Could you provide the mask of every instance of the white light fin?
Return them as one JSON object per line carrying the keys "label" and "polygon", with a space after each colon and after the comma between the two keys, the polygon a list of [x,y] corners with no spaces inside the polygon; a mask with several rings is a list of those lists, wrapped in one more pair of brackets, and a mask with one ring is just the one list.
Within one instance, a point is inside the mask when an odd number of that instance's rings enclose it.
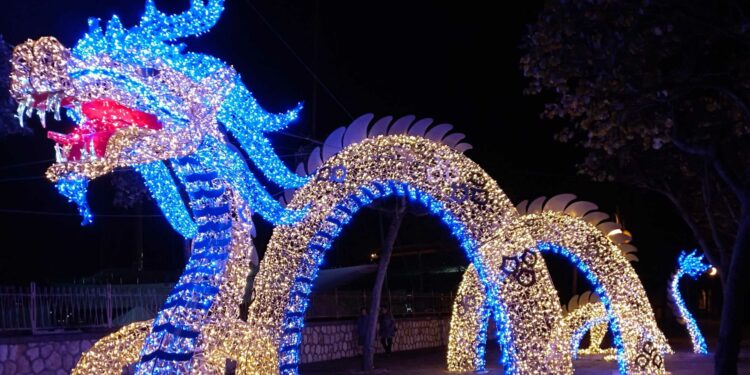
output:
{"label": "white light fin", "polygon": [[583,217],[587,213],[598,209],[597,205],[590,202],[584,201],[576,201],[571,204],[566,208],[564,212],[570,216],[579,217]]}
{"label": "white light fin", "polygon": [[528,200],[524,200],[520,202],[516,207],[517,210],[520,215],[524,215],[527,213],[527,209],[529,202]]}
{"label": "white light fin", "polygon": [[313,174],[322,163],[322,160],[320,156],[320,147],[316,147],[311,153],[308,159],[307,168],[307,174],[309,175]]}
{"label": "white light fin", "polygon": [[531,202],[527,209],[527,213],[530,214],[538,213],[542,212],[544,201],[545,203],[546,197],[543,196],[538,198]]}
{"label": "white light fin", "polygon": [[382,135],[386,135],[390,124],[393,118],[392,116],[385,116],[376,121],[374,125],[370,129],[368,137],[373,138]]}
{"label": "white light fin", "polygon": [[430,118],[425,118],[416,121],[410,128],[408,131],[408,135],[424,137],[428,127],[434,120]]}
{"label": "white light fin", "polygon": [[609,215],[603,212],[597,211],[592,212],[588,213],[582,217],[582,219],[595,226],[604,221],[605,220],[609,219]]}
{"label": "white light fin", "polygon": [[352,124],[347,127],[343,139],[342,146],[345,147],[359,142],[363,140],[367,137],[367,133],[368,127],[374,116],[373,114],[366,114],[359,117],[352,122]]}
{"label": "white light fin", "polygon": [[565,208],[571,201],[575,200],[576,196],[572,194],[561,194],[554,196],[549,199],[544,206],[543,210],[545,211],[564,212]]}
{"label": "white light fin", "polygon": [[415,115],[406,115],[396,120],[391,126],[388,131],[388,135],[401,134],[406,134],[409,127],[415,120]]}
{"label": "white light fin", "polygon": [[449,133],[454,127],[450,124],[438,124],[430,129],[425,135],[425,138],[438,142],[441,142],[445,135]]}

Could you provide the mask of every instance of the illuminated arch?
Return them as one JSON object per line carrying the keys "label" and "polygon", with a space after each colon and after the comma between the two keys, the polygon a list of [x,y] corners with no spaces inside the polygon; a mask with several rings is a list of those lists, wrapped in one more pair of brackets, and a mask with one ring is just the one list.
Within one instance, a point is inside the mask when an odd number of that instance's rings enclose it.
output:
{"label": "illuminated arch", "polygon": [[[540,251],[549,251],[565,256],[584,274],[595,288],[611,319],[610,326],[614,334],[619,368],[622,373],[664,373],[663,354],[672,352],[663,334],[658,328],[643,287],[628,260],[634,258],[632,246],[626,243],[630,238],[617,223],[605,221],[609,216],[596,210],[597,206],[589,202],[573,202],[575,196],[567,194],[554,197],[548,201],[543,197],[529,203],[525,201],[519,204],[519,224],[530,230]],[[476,342],[472,349],[449,347],[449,355],[479,355],[483,353]],[[464,290],[476,289],[481,293],[482,285],[461,285]],[[463,363],[483,363],[473,358],[461,359]],[[482,337],[484,327],[474,331],[474,337]],[[472,316],[462,317],[454,315],[453,319],[474,320]],[[465,277],[462,283],[472,283],[473,278]],[[451,332],[451,336],[459,333]]]}
{"label": "illuminated arch", "polygon": [[[415,122],[413,116],[407,120],[399,119],[391,126],[387,136],[366,139],[345,147],[320,165],[310,182],[295,193],[288,208],[309,207],[308,215],[298,224],[276,226],[254,283],[254,300],[250,307],[249,320],[254,330],[262,330],[270,339],[261,343],[256,342],[249,351],[254,373],[296,373],[299,362],[299,349],[305,313],[312,285],[325,254],[344,226],[358,210],[376,199],[397,195],[421,203],[447,224],[478,271],[479,279],[484,281],[504,347],[503,360],[508,373],[572,373],[570,355],[564,350],[552,353],[548,346],[551,327],[548,322],[560,319],[560,309],[556,294],[544,266],[534,248],[534,242],[526,229],[517,224],[517,212],[497,184],[477,165],[460,153],[445,145],[420,137],[409,135],[416,126],[427,127],[422,120]],[[502,270],[504,258],[525,258],[526,262],[513,277],[508,277]]]}
{"label": "illuminated arch", "polygon": [[[603,354],[609,356],[614,356],[614,348],[604,349],[601,348],[601,344],[608,329],[609,319],[605,308],[595,293],[588,291],[580,295],[576,295],[571,298],[567,305],[563,306],[564,315],[562,320],[556,326],[555,333],[563,330],[568,332],[570,349],[574,359],[580,354]],[[582,339],[587,332],[590,332],[590,344],[588,348],[581,349],[580,346]],[[555,339],[561,335],[552,335]]]}

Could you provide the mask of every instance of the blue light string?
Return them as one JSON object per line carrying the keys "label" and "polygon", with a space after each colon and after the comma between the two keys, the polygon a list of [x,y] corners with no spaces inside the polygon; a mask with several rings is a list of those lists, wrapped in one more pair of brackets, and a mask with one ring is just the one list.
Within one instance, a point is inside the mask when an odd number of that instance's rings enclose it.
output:
{"label": "blue light string", "polygon": [[582,325],[575,330],[571,336],[571,342],[570,340],[571,347],[570,349],[574,359],[578,359],[578,351],[580,347],[580,344],[585,334],[591,330],[596,325],[610,321],[610,317],[606,315],[604,316],[599,316],[589,319]]}
{"label": "blue light string", "polygon": [[[323,264],[325,252],[331,248],[333,242],[342,231],[342,227],[348,223],[359,210],[376,200],[392,196],[406,197],[412,202],[419,202],[433,214],[441,219],[448,227],[477,269],[485,286],[486,275],[475,254],[476,244],[475,240],[469,236],[465,227],[442,203],[429,195],[405,182],[389,180],[372,182],[335,205],[329,217],[322,221],[319,231],[310,238],[306,258],[312,263],[302,265],[301,273],[296,277],[289,296],[289,302],[282,326],[283,331],[279,351],[280,373],[286,375],[298,373],[299,357],[299,349],[304,322],[304,315],[309,303],[309,298],[319,267]],[[500,331],[499,340],[503,347],[510,348],[511,337],[506,324],[506,316],[503,306],[494,298],[489,298],[488,302],[495,314],[496,319],[500,319],[498,326]],[[509,359],[505,359],[508,365],[505,370],[512,374],[516,366]]]}
{"label": "blue light string", "polygon": [[177,284],[171,292],[154,321],[154,327],[146,338],[136,370],[136,374],[141,375],[161,373],[180,374],[189,374],[192,357],[197,346],[200,332],[192,327],[200,327],[200,320],[205,317],[219,291],[217,283],[226,266],[231,238],[230,207],[224,195],[225,188],[223,183],[217,179],[218,175],[198,163],[196,159],[187,157],[172,161],[177,177],[185,187],[197,226],[197,232],[190,257],[184,271]]}
{"label": "blue light string", "polygon": [[253,210],[259,214],[266,220],[277,225],[285,225],[292,224],[302,219],[307,214],[307,209],[293,210],[285,209],[277,200],[273,198],[250,171],[241,156],[226,145],[213,138],[207,138],[205,144],[196,153],[196,158],[204,165],[217,172],[222,179],[227,180]]}
{"label": "blue light string", "polygon": [[81,215],[82,219],[81,225],[87,225],[93,223],[93,217],[87,199],[86,195],[88,188],[88,179],[80,176],[69,175],[59,179],[56,183],[55,186],[59,193],[68,199],[69,202],[76,204],[78,212]]}
{"label": "blue light string", "polygon": [[679,281],[684,276],[688,276],[693,279],[695,279],[712,267],[703,259],[703,255],[698,255],[696,249],[690,253],[682,251],[678,258],[678,269],[670,284],[670,292],[674,301],[678,308],[681,317],[686,323],[691,340],[694,352],[700,354],[708,354],[706,342],[704,337],[694,318],[688,309],[682,296],[679,289]]}
{"label": "blue light string", "polygon": [[577,254],[570,251],[566,248],[553,243],[545,242],[537,242],[537,248],[542,252],[547,251],[564,256],[585,275],[604,305],[608,315],[610,316],[609,322],[614,338],[614,344],[617,355],[618,367],[619,371],[624,374],[628,373],[627,369],[628,363],[624,345],[622,341],[622,334],[620,328],[619,317],[613,313],[610,298],[594,273],[589,269],[588,265],[581,261]]}
{"label": "blue light string", "polygon": [[153,162],[134,166],[136,170],[142,175],[144,182],[151,195],[158,205],[169,223],[179,234],[188,239],[195,237],[198,231],[198,227],[192,219],[188,210],[184,203],[177,186],[168,169],[162,161]]}

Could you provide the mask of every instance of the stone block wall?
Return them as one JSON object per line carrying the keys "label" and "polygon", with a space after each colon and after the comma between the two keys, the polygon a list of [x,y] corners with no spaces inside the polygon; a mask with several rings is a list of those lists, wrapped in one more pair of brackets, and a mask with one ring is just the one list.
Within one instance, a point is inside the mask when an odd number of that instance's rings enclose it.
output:
{"label": "stone block wall", "polygon": [[[306,323],[304,330],[300,358],[302,363],[306,363],[324,361],[357,356],[362,354],[362,349],[359,345],[355,321],[343,322],[331,322]],[[448,341],[449,317],[439,318],[433,317],[431,318],[420,318],[396,319],[397,330],[393,344],[393,351],[403,351],[435,347],[446,346]],[[384,352],[378,337],[375,345],[378,353]]]}
{"label": "stone block wall", "polygon": [[31,374],[50,375],[62,375],[69,374],[83,352],[92,346],[96,339],[72,339],[61,341],[52,340],[38,341],[20,340],[27,342],[15,343],[0,343],[0,375],[27,375]]}
{"label": "stone block wall", "polygon": [[[3,339],[0,343],[0,375],[60,375],[69,374],[83,352],[91,347],[102,334],[70,334],[60,335],[35,336]],[[347,321],[315,322],[307,323],[304,329],[300,358],[303,363],[324,361],[361,355],[361,348],[358,344],[355,320]],[[445,317],[396,318],[397,330],[393,345],[393,351],[403,351],[434,347],[446,346],[448,340],[449,318]],[[384,351],[378,338],[376,346],[378,352]]]}

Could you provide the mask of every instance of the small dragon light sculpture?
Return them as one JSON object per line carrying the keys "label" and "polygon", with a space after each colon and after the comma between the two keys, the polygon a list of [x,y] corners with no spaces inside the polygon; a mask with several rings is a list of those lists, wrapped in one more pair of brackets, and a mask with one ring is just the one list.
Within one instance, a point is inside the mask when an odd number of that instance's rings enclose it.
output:
{"label": "small dragon light sculpture", "polygon": [[696,249],[689,253],[682,251],[678,258],[678,267],[676,271],[672,276],[669,286],[669,295],[677,310],[676,312],[681,323],[686,324],[692,343],[694,352],[700,354],[708,354],[705,340],[694,318],[687,308],[679,290],[679,282],[682,277],[686,275],[694,279],[710,269],[712,266],[704,261],[703,255],[698,255]]}
{"label": "small dragon light sculpture", "polygon": [[[88,181],[123,167],[132,167],[142,175],[150,192],[172,226],[184,237],[193,239],[192,254],[183,274],[155,320],[141,350],[136,372],[140,374],[202,372],[202,353],[208,352],[202,332],[209,321],[223,319],[236,320],[250,258],[255,257],[250,234],[253,230],[250,215],[255,211],[274,224],[290,224],[302,218],[307,209],[287,210],[269,194],[247,167],[248,159],[271,181],[285,189],[301,187],[309,179],[287,170],[264,134],[280,130],[296,119],[301,107],[279,114],[271,114],[261,108],[233,69],[215,57],[187,52],[176,40],[208,31],[217,21],[223,10],[223,0],[192,0],[189,10],[177,15],[164,15],[148,0],[145,14],[137,26],[126,30],[115,15],[102,30],[97,19],[89,19],[89,32],[70,50],[52,37],[29,40],[15,47],[12,60],[11,94],[18,103],[17,117],[21,124],[35,112],[44,128],[48,112],[61,121],[61,110],[77,124],[68,134],[49,131],[47,136],[54,141],[56,161],[47,171],[47,178],[54,182],[60,193],[76,204],[85,224],[93,220],[86,199]],[[240,145],[242,152],[227,140],[230,133]],[[188,199],[187,205],[179,193],[183,187]]]}

